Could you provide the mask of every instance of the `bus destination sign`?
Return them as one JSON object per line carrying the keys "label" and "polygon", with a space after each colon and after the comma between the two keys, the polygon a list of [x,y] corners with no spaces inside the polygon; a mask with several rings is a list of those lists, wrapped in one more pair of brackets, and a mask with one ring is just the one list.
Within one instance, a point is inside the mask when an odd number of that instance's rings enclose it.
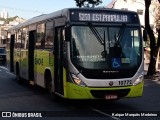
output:
{"label": "bus destination sign", "polygon": [[79,13],[79,21],[86,21],[101,22],[128,22],[128,16],[127,15],[117,14],[106,14],[92,13]]}
{"label": "bus destination sign", "polygon": [[135,13],[119,12],[110,12],[112,11],[104,12],[100,12],[100,13],[95,11],[95,12],[79,11],[71,11],[70,15],[71,15],[70,17],[71,21],[88,22],[106,22],[111,23],[109,22],[118,23],[139,23],[139,21],[138,17]]}

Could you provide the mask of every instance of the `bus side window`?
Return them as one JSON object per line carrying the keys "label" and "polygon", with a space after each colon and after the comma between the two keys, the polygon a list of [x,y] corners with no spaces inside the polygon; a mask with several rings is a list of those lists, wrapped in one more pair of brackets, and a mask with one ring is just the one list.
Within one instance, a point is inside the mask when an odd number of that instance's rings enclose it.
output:
{"label": "bus side window", "polygon": [[23,28],[22,34],[23,32],[22,37],[22,47],[23,49],[27,49],[28,47],[28,28]]}
{"label": "bus side window", "polygon": [[45,23],[41,23],[43,24],[39,24],[37,27],[37,33],[36,46],[35,45],[36,49],[43,49],[44,47],[44,42],[45,28]]}
{"label": "bus side window", "polygon": [[66,39],[65,41],[66,37],[65,34],[66,36],[65,31],[66,33],[65,28],[62,27],[62,48],[63,56],[62,57],[63,61],[63,65],[65,68],[67,63],[66,62],[67,55],[67,51],[66,48],[67,50],[66,45]]}
{"label": "bus side window", "polygon": [[46,28],[45,32],[46,30],[45,39],[45,49],[52,49],[54,44],[53,43],[54,39],[53,41],[54,37],[54,32],[53,25],[53,21],[50,21],[46,23]]}
{"label": "bus side window", "polygon": [[62,28],[62,33],[63,45],[63,52],[65,55],[67,51],[66,50],[66,43],[65,40],[66,42],[65,37],[66,39],[65,34],[65,30],[66,29]]}
{"label": "bus side window", "polygon": [[16,49],[20,49],[21,47],[21,34],[22,36],[21,30],[18,30],[17,34],[16,34],[15,47]]}

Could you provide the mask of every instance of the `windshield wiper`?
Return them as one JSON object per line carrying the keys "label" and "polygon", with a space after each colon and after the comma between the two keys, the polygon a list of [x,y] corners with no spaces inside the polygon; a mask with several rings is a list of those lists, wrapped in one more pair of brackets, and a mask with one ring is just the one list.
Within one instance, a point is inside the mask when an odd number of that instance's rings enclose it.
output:
{"label": "windshield wiper", "polygon": [[115,38],[115,42],[116,40],[115,45],[116,46],[118,46],[120,43],[122,35],[123,36],[126,26],[126,25],[127,24],[123,23],[119,31],[117,36]]}
{"label": "windshield wiper", "polygon": [[100,44],[104,46],[104,52],[103,50],[101,54],[103,58],[106,58],[107,52],[106,47],[106,43],[105,40],[106,42],[105,37],[105,30],[104,33],[104,38],[102,38],[102,37],[99,33],[97,29],[91,24],[93,23],[88,23],[89,27],[90,28],[92,32],[100,43]]}
{"label": "windshield wiper", "polygon": [[121,40],[125,30],[126,24],[124,23],[123,22],[122,26],[121,26],[117,36],[116,35],[115,33],[115,43],[113,48],[111,48],[113,58],[114,57],[118,57],[119,58],[122,54],[122,48],[120,44]]}
{"label": "windshield wiper", "polygon": [[89,27],[90,28],[92,32],[100,43],[101,45],[105,45],[105,43],[103,39],[97,30],[92,24],[93,23],[88,23]]}

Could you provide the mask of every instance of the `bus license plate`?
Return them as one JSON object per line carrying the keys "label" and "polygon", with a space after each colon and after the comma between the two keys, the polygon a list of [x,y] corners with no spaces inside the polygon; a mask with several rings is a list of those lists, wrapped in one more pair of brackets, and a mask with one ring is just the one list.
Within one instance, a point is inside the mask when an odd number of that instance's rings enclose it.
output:
{"label": "bus license plate", "polygon": [[109,100],[116,99],[119,97],[116,95],[107,95],[106,94],[105,99]]}

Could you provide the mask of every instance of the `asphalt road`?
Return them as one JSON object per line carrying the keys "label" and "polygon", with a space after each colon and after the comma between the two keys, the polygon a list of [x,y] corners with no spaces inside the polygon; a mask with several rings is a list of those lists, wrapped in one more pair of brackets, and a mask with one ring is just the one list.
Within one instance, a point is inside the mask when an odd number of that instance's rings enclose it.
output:
{"label": "asphalt road", "polygon": [[[136,120],[134,119],[143,120],[141,119],[148,120],[160,120],[160,82],[157,78],[153,78],[153,80],[149,79],[145,79],[145,83],[143,96],[138,98],[126,98],[111,102],[95,100],[67,100],[63,99],[57,102],[51,100],[47,92],[39,87],[30,87],[26,84],[19,85],[16,81],[15,75],[11,74],[5,67],[0,67],[0,109],[1,115],[6,115],[6,111],[12,114],[12,119],[17,118],[18,114],[20,117],[26,115],[28,118],[29,113],[37,113],[38,119],[51,119],[70,120],[74,119],[79,120],[83,119],[88,120],[100,120],[126,120],[131,119]],[[145,113],[146,117],[142,117]],[[151,117],[147,117],[147,115],[150,116]],[[158,117],[154,117],[157,115]],[[39,117],[42,116],[42,118]]]}

